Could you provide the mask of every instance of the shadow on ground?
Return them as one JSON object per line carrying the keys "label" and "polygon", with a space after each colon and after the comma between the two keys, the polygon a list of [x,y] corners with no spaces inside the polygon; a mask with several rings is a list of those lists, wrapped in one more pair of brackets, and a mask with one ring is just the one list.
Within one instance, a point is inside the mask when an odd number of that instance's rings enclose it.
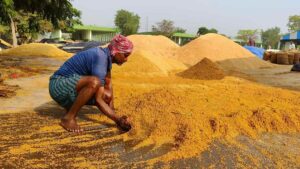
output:
{"label": "shadow on ground", "polygon": [[[61,107],[53,101],[52,101],[38,107],[34,109],[35,112],[41,116],[45,116],[47,118],[51,118],[59,120],[65,113],[67,111]],[[92,106],[84,106],[78,113],[78,120],[80,121],[84,121],[93,122],[93,123],[105,125],[106,127],[110,127],[115,126],[105,122],[101,122],[95,119],[89,117],[88,115],[95,115],[104,116],[96,107]]]}

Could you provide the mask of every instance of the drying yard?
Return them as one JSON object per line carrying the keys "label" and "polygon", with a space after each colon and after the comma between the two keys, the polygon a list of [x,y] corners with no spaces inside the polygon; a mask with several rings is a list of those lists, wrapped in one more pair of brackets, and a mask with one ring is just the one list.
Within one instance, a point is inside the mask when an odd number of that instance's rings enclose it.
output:
{"label": "drying yard", "polygon": [[278,65],[258,58],[241,46],[223,36],[216,34],[205,34],[181,47],[164,36],[132,35],[128,37],[134,44],[134,51],[129,57],[128,62],[121,66],[113,65],[112,79],[114,87],[116,113],[129,116],[134,127],[128,133],[121,133],[116,127],[114,123],[103,115],[94,107],[87,106],[79,113],[78,122],[86,130],[80,134],[68,133],[58,125],[64,110],[51,100],[48,91],[49,78],[60,65],[72,55],[48,44],[28,44],[0,52],[0,123],[0,166],[7,168],[144,168],[176,168],[184,166],[190,168],[300,168],[300,73],[290,72],[292,65]]}

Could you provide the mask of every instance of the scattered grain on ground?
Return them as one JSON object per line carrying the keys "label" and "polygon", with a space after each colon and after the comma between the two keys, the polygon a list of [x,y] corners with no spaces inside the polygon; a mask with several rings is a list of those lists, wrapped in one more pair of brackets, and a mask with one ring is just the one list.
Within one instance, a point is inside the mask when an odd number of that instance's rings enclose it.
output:
{"label": "scattered grain on ground", "polygon": [[[10,121],[1,127],[5,129],[14,129],[14,133],[3,129],[4,138],[8,144],[12,140],[12,145],[0,145],[5,153],[0,154],[1,158],[22,162],[30,167],[38,167],[45,162],[41,160],[37,161],[29,159],[31,154],[38,156],[41,154],[54,159],[50,165],[60,168],[64,165],[71,167],[109,167],[114,165],[122,168],[123,162],[132,163],[138,168],[139,163],[144,162],[142,167],[149,165],[181,159],[187,159],[198,156],[208,148],[214,140],[223,140],[227,143],[234,143],[234,139],[238,136],[245,136],[255,139],[259,135],[265,132],[272,133],[283,133],[294,134],[300,132],[300,99],[299,92],[266,86],[235,77],[229,77],[221,78],[222,70],[218,68],[214,62],[218,62],[223,68],[233,68],[237,70],[248,69],[254,69],[271,64],[258,60],[250,53],[230,40],[220,35],[210,34],[200,37],[181,48],[171,43],[163,37],[135,35],[129,37],[135,44],[135,48],[127,63],[121,67],[114,69],[114,92],[116,113],[129,116],[132,121],[133,129],[125,134],[119,134],[112,121],[103,116],[81,114],[81,118],[86,122],[79,121],[81,125],[86,123],[101,124],[108,126],[99,133],[92,131],[82,135],[69,135],[56,124],[48,124],[59,120],[60,113],[53,114],[53,110],[62,112],[57,105],[46,104],[53,109],[47,109],[45,105],[36,110],[39,114],[35,116],[31,113],[29,117],[36,123],[17,123],[20,117],[26,120],[25,116],[2,116]],[[147,159],[142,161],[138,158],[123,157],[112,150],[121,149],[118,140],[131,146],[129,151],[126,155],[136,156],[135,153],[144,148],[150,152],[162,151],[161,147],[171,147],[168,151],[156,156],[154,155]],[[178,59],[189,65],[197,64],[181,74],[201,79],[203,77],[207,79],[216,76],[222,80],[202,80],[188,79],[176,76],[164,76],[175,70],[182,69],[186,66],[176,66],[169,64],[168,59],[174,59],[174,51],[178,52]],[[299,158],[293,158],[295,153],[288,159],[294,159],[293,163],[300,164]],[[62,157],[70,157],[62,164],[56,162],[61,161]],[[20,134],[20,138],[14,139],[15,131]],[[255,157],[251,158],[256,167]],[[110,147],[111,143],[116,143],[114,147]],[[18,166],[18,163],[14,163],[10,166]],[[70,159],[76,162],[69,164]],[[77,150],[76,153],[68,150]],[[127,161],[133,159],[137,161]],[[239,163],[243,166],[247,164]]]}

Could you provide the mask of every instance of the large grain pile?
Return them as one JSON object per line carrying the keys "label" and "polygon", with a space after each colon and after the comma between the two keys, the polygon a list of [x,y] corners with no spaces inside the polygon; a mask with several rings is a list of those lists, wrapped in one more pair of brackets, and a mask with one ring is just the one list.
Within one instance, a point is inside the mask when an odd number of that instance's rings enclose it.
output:
{"label": "large grain pile", "polygon": [[225,73],[224,72],[217,64],[206,58],[205,58],[200,61],[200,62],[186,70],[177,74],[180,76],[186,78],[196,79],[207,80],[221,79],[225,77]]}
{"label": "large grain pile", "polygon": [[193,65],[197,63],[205,57],[215,62],[218,62],[226,70],[239,70],[256,69],[262,67],[271,66],[271,64],[267,62],[261,60],[257,58],[251,53],[247,50],[233,41],[221,35],[217,34],[210,33],[202,36],[194,40],[183,46],[178,50],[177,55],[177,59],[188,65]]}
{"label": "large grain pile", "polygon": [[163,73],[160,68],[155,65],[155,64],[145,57],[142,51],[135,51],[137,52],[133,52],[129,57],[127,62],[120,66],[118,65],[113,65],[113,67],[112,72],[117,74],[120,75],[120,74],[125,75],[154,75],[158,76],[162,74]]}
{"label": "large grain pile", "polygon": [[34,43],[29,43],[31,44],[26,44],[13,48],[5,50],[1,52],[0,51],[0,56],[30,56],[37,57],[35,56],[42,57],[49,57],[61,59],[65,59],[71,56],[73,54],[71,54],[59,49],[55,46],[50,44]]}
{"label": "large grain pile", "polygon": [[177,50],[179,49],[179,46],[174,42],[168,38],[164,36],[160,35],[131,35],[127,37],[133,42],[134,46],[134,51],[137,50],[149,51],[152,54],[156,56],[161,56],[167,58],[174,58]]}
{"label": "large grain pile", "polygon": [[[186,85],[188,81],[183,81],[179,79],[173,79],[174,84],[164,81],[157,80],[159,87],[135,85],[135,89],[125,88],[119,88],[116,92],[116,96],[121,100],[128,100],[123,104],[117,103],[120,114],[127,114],[132,120],[133,128],[125,139],[140,142],[135,148],[137,149],[155,144],[153,149],[158,148],[163,145],[173,145],[174,150],[156,160],[166,159],[170,160],[178,158],[186,158],[198,155],[215,139],[223,139],[230,141],[235,137],[239,135],[246,135],[254,138],[261,133],[266,132],[293,133],[300,132],[300,101],[299,92],[294,92],[286,90],[263,86],[247,81],[236,78],[228,77],[219,81],[189,81],[190,85]],[[138,95],[136,93],[143,90],[148,92]],[[123,91],[127,91],[126,95]]]}
{"label": "large grain pile", "polygon": [[[186,67],[183,63],[182,63],[174,59],[175,53],[179,46],[169,39],[163,36],[141,35],[132,35],[128,37],[134,44],[134,49],[132,54],[129,58],[127,63],[131,62],[131,67],[126,70],[125,69],[125,63],[124,66],[124,72],[127,71],[136,72],[141,69],[143,70],[145,69],[140,67],[149,67],[146,63],[139,61],[147,59],[146,60],[155,65],[161,72],[161,73],[166,75],[171,72],[176,71],[181,71],[187,68]],[[143,57],[143,59],[135,60],[139,57]],[[120,68],[120,71],[122,71],[122,68]]]}

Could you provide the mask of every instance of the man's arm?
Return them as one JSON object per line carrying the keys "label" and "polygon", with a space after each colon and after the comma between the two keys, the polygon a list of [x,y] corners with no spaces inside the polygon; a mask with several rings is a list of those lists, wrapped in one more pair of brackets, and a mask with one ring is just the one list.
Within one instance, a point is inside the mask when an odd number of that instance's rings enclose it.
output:
{"label": "man's arm", "polygon": [[[128,116],[122,116],[120,117],[116,114],[115,114],[114,110],[110,108],[110,107],[103,99],[99,99],[99,101],[97,103],[98,108],[108,117],[114,121],[121,129],[125,131],[129,131],[131,129],[131,125],[127,117]],[[101,87],[100,90],[104,90],[104,87]]]}
{"label": "man's arm", "polygon": [[108,72],[105,78],[106,84],[105,82],[104,90],[105,88],[104,94],[105,96],[103,97],[107,97],[109,102],[108,104],[110,107],[110,108],[114,110],[114,103],[113,90],[111,76],[111,72]]}

